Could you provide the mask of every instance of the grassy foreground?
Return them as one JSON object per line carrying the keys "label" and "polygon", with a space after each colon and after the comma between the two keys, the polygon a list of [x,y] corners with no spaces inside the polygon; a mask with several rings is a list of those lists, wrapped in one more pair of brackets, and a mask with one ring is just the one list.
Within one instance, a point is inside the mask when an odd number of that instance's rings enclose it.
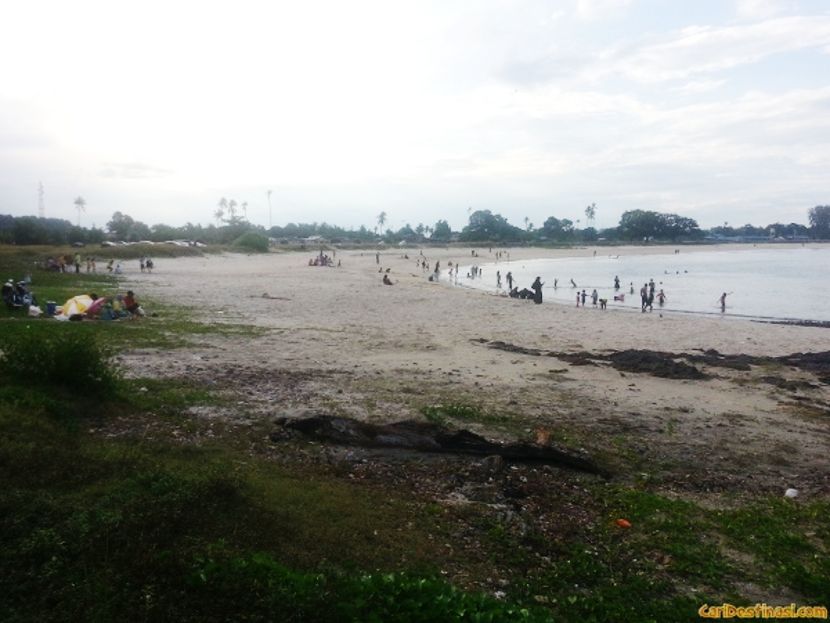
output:
{"label": "grassy foreground", "polygon": [[[67,323],[0,316],[0,621],[694,621],[702,604],[753,604],[755,598],[776,605],[790,603],[828,605],[830,598],[830,505],[826,499],[799,500],[747,496],[719,509],[650,489],[647,480],[628,482],[578,481],[564,490],[546,490],[547,514],[563,516],[558,532],[517,524],[474,506],[450,512],[395,485],[359,484],[331,471],[304,464],[280,464],[251,452],[230,434],[197,444],[141,434],[146,424],[173,427],[193,425],[183,411],[190,406],[223,404],[223,394],[182,380],[123,379],[109,355],[124,348],[177,348],[208,334],[250,335],[250,329],[228,325],[201,325],[180,310],[153,306],[161,315],[141,322]],[[456,420],[501,423],[501,416],[465,403],[439,408],[424,404],[424,417],[443,423]],[[80,287],[110,287],[109,277],[57,275],[53,284],[36,280],[55,299]],[[496,566],[510,579],[506,599],[457,587],[482,585]],[[472,546],[448,551],[444,543],[472,534]],[[623,516],[633,527],[621,529],[613,522]],[[455,587],[443,579],[450,568]]]}

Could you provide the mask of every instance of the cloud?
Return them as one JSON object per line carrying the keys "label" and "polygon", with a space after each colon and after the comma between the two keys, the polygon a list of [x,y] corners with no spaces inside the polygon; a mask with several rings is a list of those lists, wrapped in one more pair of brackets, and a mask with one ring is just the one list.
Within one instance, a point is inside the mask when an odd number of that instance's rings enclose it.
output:
{"label": "cloud", "polygon": [[684,94],[697,94],[709,92],[717,89],[725,84],[727,80],[700,80],[696,81],[691,81],[686,83],[681,86],[673,88],[673,91]]}
{"label": "cloud", "polygon": [[634,0],[577,0],[576,9],[576,14],[580,19],[587,20],[594,20],[608,17],[613,14],[616,14],[627,8]]}
{"label": "cloud", "polygon": [[736,13],[740,18],[753,20],[762,19],[766,19],[784,12],[791,7],[792,3],[779,0],[736,0]]}
{"label": "cloud", "polygon": [[106,163],[100,174],[102,177],[111,178],[136,179],[155,179],[169,176],[173,174],[172,170],[162,168],[141,163]]}
{"label": "cloud", "polygon": [[606,75],[620,71],[630,78],[640,82],[649,83],[688,78],[696,75],[717,72],[756,62],[774,54],[810,48],[823,48],[830,45],[830,15],[773,18],[757,23],[722,27],[688,27],[678,32],[669,40],[611,54],[611,61],[602,73]]}

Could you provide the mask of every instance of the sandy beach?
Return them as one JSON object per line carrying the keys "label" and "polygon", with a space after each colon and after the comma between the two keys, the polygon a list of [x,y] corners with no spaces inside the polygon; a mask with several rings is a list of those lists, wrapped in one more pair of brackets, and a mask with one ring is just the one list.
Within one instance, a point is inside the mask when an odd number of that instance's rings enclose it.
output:
{"label": "sandy beach", "polygon": [[[496,342],[547,353],[608,355],[630,349],[692,354],[713,349],[723,354],[768,357],[829,350],[830,330],[821,328],[764,324],[741,319],[578,308],[550,303],[541,305],[447,284],[448,261],[470,263],[470,248],[423,249],[430,264],[441,261],[443,282],[430,282],[415,262],[419,249],[381,249],[379,265],[373,251],[336,251],[341,268],[307,266],[316,251],[158,260],[154,274],[143,274],[128,263],[122,287],[132,287],[152,312],[153,301],[187,306],[198,320],[259,327],[259,335],[233,338],[210,334],[192,347],[162,353],[146,350],[124,354],[127,369],[160,376],[186,376],[224,385],[241,407],[218,415],[240,425],[319,412],[381,422],[423,418],[419,410],[426,405],[453,402],[479,405],[486,413],[503,415],[511,425],[470,424],[470,428],[496,438],[531,436],[539,429],[551,432],[551,442],[605,457],[614,467],[621,456],[632,455],[653,468],[665,489],[699,494],[747,491],[781,492],[791,485],[808,494],[830,493],[827,416],[830,392],[820,373],[771,361],[755,362],[743,370],[700,362],[691,362],[707,379],[661,378],[642,372],[625,372],[602,361],[569,361],[560,357],[507,350]],[[594,254],[591,247],[565,250],[513,248],[503,270],[525,259]],[[599,253],[674,253],[667,247],[603,249]],[[477,248],[479,265],[495,261],[495,249]],[[393,286],[382,285],[379,267],[389,271]],[[624,468],[615,477],[630,480],[637,476]]]}

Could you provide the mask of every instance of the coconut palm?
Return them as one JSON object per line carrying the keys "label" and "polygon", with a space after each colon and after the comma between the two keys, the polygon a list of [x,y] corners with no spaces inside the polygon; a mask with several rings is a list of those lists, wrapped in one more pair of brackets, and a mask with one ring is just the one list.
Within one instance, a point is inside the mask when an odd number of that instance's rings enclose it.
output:
{"label": "coconut palm", "polygon": [[222,197],[218,203],[216,211],[214,212],[214,216],[217,220],[220,224],[224,218],[225,212],[228,207],[228,202],[226,198]]}
{"label": "coconut palm", "polygon": [[585,208],[586,222],[593,226],[595,218],[596,210],[596,206],[594,202]]}
{"label": "coconut palm", "polygon": [[74,205],[78,212],[78,227],[80,227],[81,219],[81,212],[85,212],[86,201],[82,196],[78,196],[74,201]]}
{"label": "coconut palm", "polygon": [[383,210],[378,216],[377,218],[378,226],[381,236],[383,233],[383,228],[385,224],[387,221],[387,213]]}

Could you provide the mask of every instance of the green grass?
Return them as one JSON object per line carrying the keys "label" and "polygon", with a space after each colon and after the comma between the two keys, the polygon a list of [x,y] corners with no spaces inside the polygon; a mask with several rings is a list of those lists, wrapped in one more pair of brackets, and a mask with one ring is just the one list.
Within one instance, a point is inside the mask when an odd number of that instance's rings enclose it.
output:
{"label": "green grass", "polygon": [[471,422],[476,423],[502,425],[511,421],[507,416],[490,413],[475,405],[455,402],[440,404],[423,405],[419,410],[429,422],[445,426],[453,422]]}
{"label": "green grass", "polygon": [[0,618],[5,621],[112,620],[193,621],[252,620],[381,621],[544,621],[547,615],[482,596],[463,593],[433,575],[439,552],[429,536],[437,519],[416,509],[408,499],[376,493],[321,474],[292,472],[222,446],[175,446],[135,439],[103,439],[86,432],[90,426],[111,423],[115,416],[141,418],[141,409],[177,408],[213,400],[204,390],[155,381],[139,396],[90,399],[67,387],[52,398],[36,386],[5,384],[0,391],[0,602]]}

